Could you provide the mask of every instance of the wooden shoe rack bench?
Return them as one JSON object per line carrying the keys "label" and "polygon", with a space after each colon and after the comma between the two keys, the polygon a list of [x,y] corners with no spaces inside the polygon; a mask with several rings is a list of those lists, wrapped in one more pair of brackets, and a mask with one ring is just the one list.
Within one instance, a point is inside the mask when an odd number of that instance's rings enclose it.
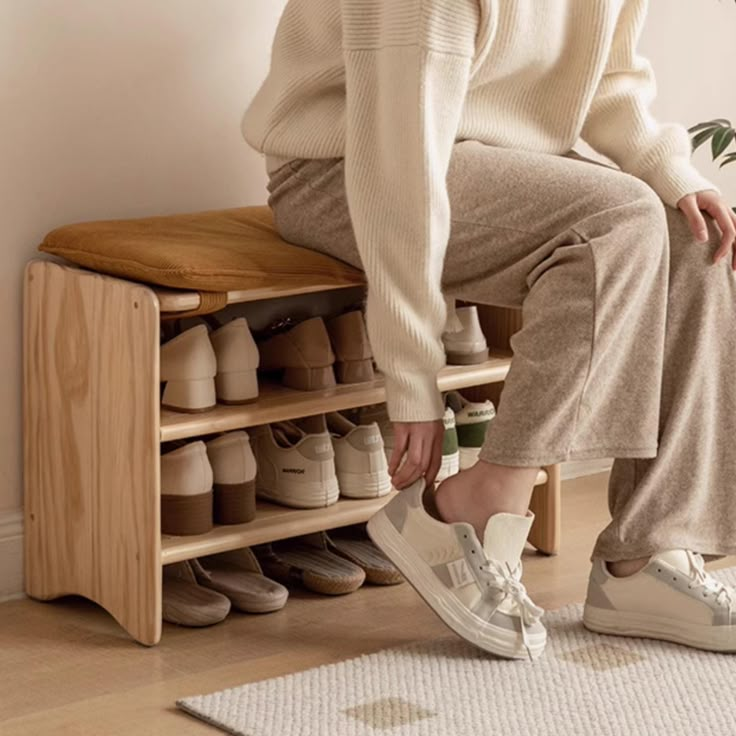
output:
{"label": "wooden shoe rack bench", "polygon": [[[30,597],[44,601],[71,594],[81,595],[104,607],[137,642],[152,646],[160,640],[162,627],[162,566],[169,563],[365,521],[393,496],[368,500],[344,500],[324,509],[297,510],[259,502],[256,520],[242,525],[218,526],[205,535],[185,537],[162,536],[160,529],[160,443],[330,411],[339,411],[386,400],[382,380],[305,393],[262,382],[257,402],[241,406],[220,406],[200,414],[175,413],[160,408],[159,343],[161,320],[184,314],[200,305],[200,293],[161,288],[49,260],[30,261],[25,274],[24,315],[24,411],[26,590]],[[519,312],[482,306],[481,316],[493,357],[478,365],[445,367],[438,380],[440,390],[471,389],[470,398],[497,397],[511,362],[507,339],[519,326]],[[559,544],[560,467],[554,466],[541,470],[531,505],[537,517],[529,540],[540,552],[555,554]],[[280,286],[278,272],[268,289],[228,291],[221,301],[233,304],[343,287],[356,287],[355,278],[337,283]]]}

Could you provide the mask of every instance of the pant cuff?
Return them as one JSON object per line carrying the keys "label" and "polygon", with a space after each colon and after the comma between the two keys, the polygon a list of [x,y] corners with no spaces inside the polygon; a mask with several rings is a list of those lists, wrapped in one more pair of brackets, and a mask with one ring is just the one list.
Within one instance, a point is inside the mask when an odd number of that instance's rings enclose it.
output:
{"label": "pant cuff", "polygon": [[620,447],[611,447],[587,448],[572,450],[549,451],[531,454],[523,451],[509,450],[494,448],[482,448],[478,459],[497,464],[524,467],[548,466],[567,461],[608,458],[653,458],[657,456],[658,447],[656,445],[642,448]]}

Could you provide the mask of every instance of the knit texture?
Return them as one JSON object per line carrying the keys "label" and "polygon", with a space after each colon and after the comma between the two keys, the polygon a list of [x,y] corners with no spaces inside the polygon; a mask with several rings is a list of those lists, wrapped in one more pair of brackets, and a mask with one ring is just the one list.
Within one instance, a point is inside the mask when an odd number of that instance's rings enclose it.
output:
{"label": "knit texture", "polygon": [[278,159],[345,157],[347,191],[352,222],[368,283],[366,321],[377,365],[386,376],[389,413],[394,422],[441,419],[444,410],[435,377],[446,361],[440,335],[448,323],[448,305],[442,294],[441,277],[451,218],[445,179],[454,142],[473,139],[489,145],[555,154],[566,153],[581,137],[627,172],[644,180],[672,207],[686,194],[715,187],[690,164],[690,140],[683,126],[658,123],[648,110],[656,91],[651,66],[636,51],[647,9],[647,0],[559,0],[553,3],[526,0],[301,0],[289,0],[280,22],[273,47],[271,71],[246,112],[243,123],[244,138],[256,149]]}

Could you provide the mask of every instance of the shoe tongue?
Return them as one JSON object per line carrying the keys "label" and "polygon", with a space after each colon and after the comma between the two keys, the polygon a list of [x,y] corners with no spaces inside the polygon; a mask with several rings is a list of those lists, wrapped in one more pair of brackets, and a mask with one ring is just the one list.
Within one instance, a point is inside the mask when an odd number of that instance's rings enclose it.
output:
{"label": "shoe tongue", "polygon": [[689,573],[690,569],[690,561],[687,552],[682,549],[675,549],[657,553],[652,559],[660,560],[673,567],[683,572]]}
{"label": "shoe tongue", "polygon": [[483,546],[486,556],[490,559],[508,563],[514,569],[521,557],[534,517],[533,512],[528,512],[527,516],[523,516],[509,513],[498,513],[491,516],[486,525],[484,532]]}

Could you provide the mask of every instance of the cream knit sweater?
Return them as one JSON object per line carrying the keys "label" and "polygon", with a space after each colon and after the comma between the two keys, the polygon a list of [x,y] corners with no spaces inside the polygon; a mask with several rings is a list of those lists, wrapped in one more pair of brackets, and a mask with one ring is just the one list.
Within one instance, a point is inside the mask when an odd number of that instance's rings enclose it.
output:
{"label": "cream knit sweater", "polygon": [[645,181],[672,207],[686,194],[714,188],[690,163],[691,145],[684,127],[656,123],[648,109],[656,90],[650,64],[635,51],[647,10],[647,0],[289,0],[280,22],[273,47],[270,73],[245,114],[242,132],[249,143],[272,159],[345,157],[346,187],[351,217],[368,284],[366,321],[377,365],[385,374],[389,416],[395,421],[437,420],[444,412],[435,377],[445,362],[441,334],[448,324],[448,304],[441,291],[441,273],[450,230],[450,209],[445,181],[454,142],[471,138],[491,145],[556,154],[565,153],[581,138],[628,172]]}

